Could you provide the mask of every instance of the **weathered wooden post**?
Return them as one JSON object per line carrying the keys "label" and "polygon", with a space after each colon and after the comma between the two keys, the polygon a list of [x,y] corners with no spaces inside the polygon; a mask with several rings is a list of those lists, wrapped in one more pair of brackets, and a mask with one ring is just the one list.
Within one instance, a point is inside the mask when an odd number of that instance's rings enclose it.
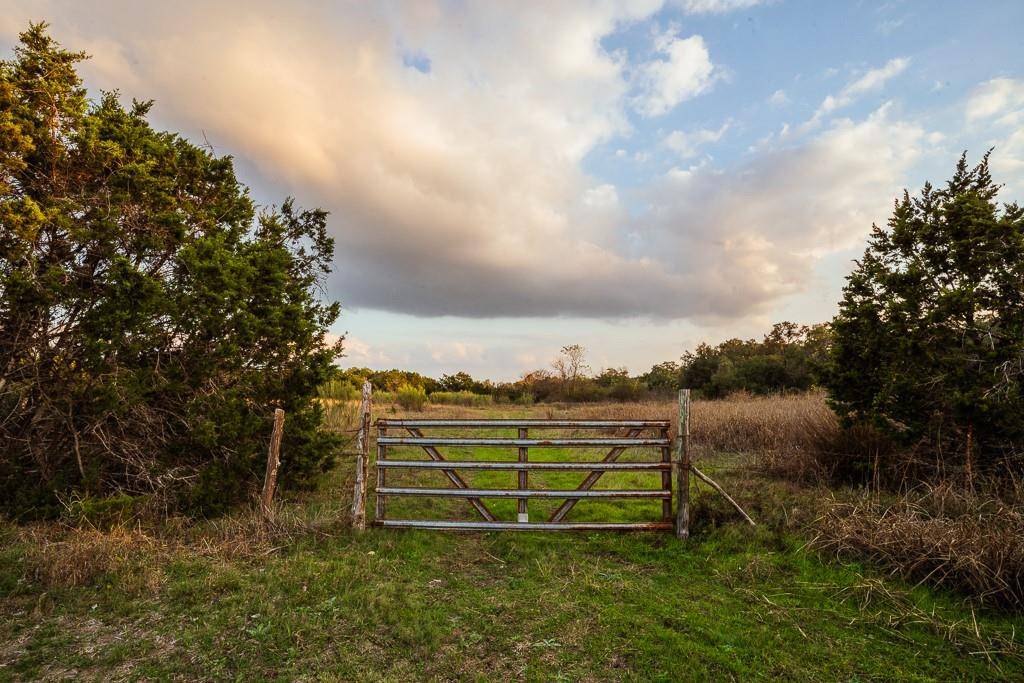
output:
{"label": "weathered wooden post", "polygon": [[366,529],[366,510],[368,462],[372,400],[372,384],[368,381],[364,381],[359,411],[359,425],[356,442],[355,481],[354,488],[352,514],[354,528],[360,532]]}
{"label": "weathered wooden post", "polygon": [[679,394],[679,412],[677,466],[676,470],[678,494],[675,529],[677,538],[682,539],[687,539],[689,535],[689,476],[691,464],[689,441],[690,389],[680,389]]}
{"label": "weathered wooden post", "polygon": [[280,447],[283,434],[284,410],[277,408],[274,413],[273,428],[268,453],[267,463],[261,501],[261,510],[265,519],[269,520],[273,518],[273,507],[272,502],[280,464]]}

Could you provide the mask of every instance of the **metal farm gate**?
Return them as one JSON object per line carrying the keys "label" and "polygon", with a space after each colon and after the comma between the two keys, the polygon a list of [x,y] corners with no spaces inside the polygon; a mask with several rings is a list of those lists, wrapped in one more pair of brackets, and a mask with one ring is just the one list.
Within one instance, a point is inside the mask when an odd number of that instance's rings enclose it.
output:
{"label": "metal farm gate", "polygon": [[[472,530],[673,530],[673,463],[668,421],[593,420],[379,419],[377,423],[377,475],[375,524],[385,527]],[[566,522],[565,517],[580,500],[624,498],[662,500],[660,519],[642,522]],[[387,517],[387,500],[398,496],[424,496],[466,499],[481,519],[472,521],[400,519]],[[660,473],[660,488],[623,490],[593,488],[606,472],[638,472]],[[442,472],[452,486],[443,488],[388,486],[388,473],[396,470],[432,470]],[[513,471],[517,473],[517,488],[471,488],[458,472],[467,470]],[[529,472],[574,471],[589,473],[575,489],[531,488]],[[517,460],[447,460],[439,448],[505,448],[516,449]],[[606,452],[600,461],[554,461],[535,457],[549,448],[600,448]],[[486,503],[485,499],[517,499],[517,521],[500,521]],[[562,500],[561,505],[543,521],[530,521],[529,500],[538,498]],[[491,430],[508,435],[481,437],[430,436],[423,433],[440,429]],[[546,432],[623,432],[619,435],[577,436],[530,438],[530,429]],[[429,459],[388,459],[389,449],[417,446]],[[627,449],[644,449],[657,455],[650,461],[617,462]],[[679,469],[688,483],[687,468]]]}

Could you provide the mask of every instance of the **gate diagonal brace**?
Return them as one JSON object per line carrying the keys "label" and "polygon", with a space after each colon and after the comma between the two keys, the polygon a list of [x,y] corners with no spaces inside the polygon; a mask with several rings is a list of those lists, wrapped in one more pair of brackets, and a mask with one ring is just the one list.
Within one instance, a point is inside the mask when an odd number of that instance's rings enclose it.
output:
{"label": "gate diagonal brace", "polygon": [[[497,518],[480,498],[467,498],[470,504],[487,522],[496,522]],[[456,488],[465,489],[469,488],[467,483],[463,479],[455,470],[445,469],[442,471],[448,478]],[[434,446],[421,446],[432,460],[437,461],[446,461],[443,456]],[[414,437],[423,437],[423,433],[419,428],[407,427],[407,431]]]}
{"label": "gate diagonal brace", "polygon": [[[561,522],[576,504],[579,499],[567,499],[562,504],[550,517],[549,522],[554,523]],[[589,474],[577,488],[577,490],[590,490],[603,475],[605,471],[594,471]],[[615,461],[626,449],[626,447],[615,447],[608,452],[601,462],[607,463]],[[641,432],[642,428],[631,428],[626,438],[636,438]]]}

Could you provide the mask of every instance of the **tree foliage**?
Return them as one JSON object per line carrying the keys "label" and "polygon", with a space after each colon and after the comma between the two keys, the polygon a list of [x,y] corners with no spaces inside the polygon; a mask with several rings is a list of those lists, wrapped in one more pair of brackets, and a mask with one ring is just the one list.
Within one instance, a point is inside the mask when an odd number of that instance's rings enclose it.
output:
{"label": "tree foliage", "polygon": [[332,398],[352,399],[359,396],[361,387],[364,381],[370,381],[375,391],[395,392],[404,385],[422,389],[428,393],[444,389],[441,382],[416,372],[396,369],[382,370],[374,370],[363,367],[353,367],[345,369],[337,369],[325,389],[324,396]]}
{"label": "tree foliage", "polygon": [[833,323],[835,336],[828,382],[837,411],[849,421],[871,420],[907,444],[923,444],[940,465],[966,466],[969,475],[975,463],[983,467],[1006,463],[1024,444],[1024,398],[1020,387],[1024,360],[1024,211],[1014,203],[1000,207],[996,200],[999,188],[990,177],[987,155],[972,169],[962,155],[951,180],[940,190],[926,183],[919,196],[902,195],[885,229],[875,226],[867,250],[848,279],[838,315]]}
{"label": "tree foliage", "polygon": [[443,375],[437,380],[409,371],[396,370],[376,371],[365,368],[350,368],[339,372],[336,378],[323,387],[323,396],[351,400],[358,396],[358,387],[368,378],[378,391],[394,392],[403,385],[423,388],[428,396],[440,391],[490,396],[497,402],[565,402],[632,401],[672,395],[681,387],[693,388],[705,398],[720,398],[739,391],[761,394],[806,390],[817,384],[830,341],[828,325],[803,326],[785,322],[774,325],[761,341],[732,339],[715,346],[701,344],[694,351],[685,353],[680,362],[668,361],[656,364],[647,373],[631,376],[627,368],[604,368],[592,376],[584,345],[563,345],[550,368],[526,372],[516,381],[499,383],[476,379],[464,371]]}
{"label": "tree foliage", "polygon": [[333,249],[323,210],[299,211],[291,200],[258,215],[246,188],[237,182],[230,157],[218,157],[172,133],[155,131],[145,119],[152,103],[138,101],[125,109],[114,92],[90,102],[75,67],[86,55],[65,51],[47,34],[45,25],[34,25],[21,35],[13,59],[0,64],[0,507],[41,512],[67,493],[166,493],[209,509],[241,498],[261,473],[273,407],[287,410],[281,483],[302,484],[330,464],[335,438],[317,430],[322,416],[313,398],[341,347],[326,346],[323,333],[338,315],[338,304],[321,304],[315,290],[328,269]]}
{"label": "tree foliage", "polygon": [[[775,324],[762,341],[731,339],[713,347],[705,343],[700,344],[694,351],[685,353],[681,359],[678,386],[692,388],[705,398],[720,398],[738,391],[746,391],[757,394],[807,390],[818,382],[819,371],[823,364],[830,339],[829,328],[825,325],[802,326],[789,322]],[[653,378],[664,383],[663,376],[667,368],[654,367],[660,372]]]}

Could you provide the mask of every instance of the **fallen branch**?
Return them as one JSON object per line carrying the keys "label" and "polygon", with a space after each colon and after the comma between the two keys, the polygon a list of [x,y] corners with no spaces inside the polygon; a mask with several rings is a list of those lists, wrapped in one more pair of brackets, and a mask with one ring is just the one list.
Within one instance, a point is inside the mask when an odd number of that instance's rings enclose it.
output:
{"label": "fallen branch", "polygon": [[691,464],[690,468],[698,478],[711,486],[716,490],[730,503],[734,506],[751,526],[757,526],[751,518],[729,494],[717,483]]}

